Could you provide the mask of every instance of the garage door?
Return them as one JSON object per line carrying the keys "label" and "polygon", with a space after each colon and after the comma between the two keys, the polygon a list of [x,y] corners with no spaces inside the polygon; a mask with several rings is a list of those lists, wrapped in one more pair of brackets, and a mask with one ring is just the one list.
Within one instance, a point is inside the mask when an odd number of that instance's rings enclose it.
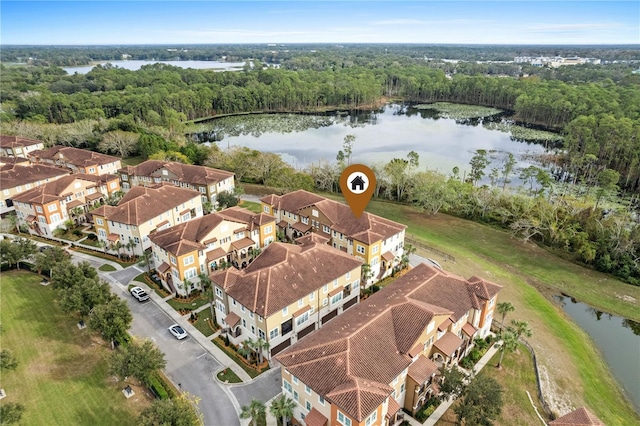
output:
{"label": "garage door", "polygon": [[338,313],[337,309],[329,313],[322,318],[322,324],[324,324],[333,318],[336,317]]}
{"label": "garage door", "polygon": [[306,328],[299,332],[297,336],[298,340],[302,338],[315,330],[315,324],[316,323],[312,324]]}
{"label": "garage door", "polygon": [[274,356],[283,350],[291,345],[291,338],[288,338],[288,339],[271,349],[271,356]]}

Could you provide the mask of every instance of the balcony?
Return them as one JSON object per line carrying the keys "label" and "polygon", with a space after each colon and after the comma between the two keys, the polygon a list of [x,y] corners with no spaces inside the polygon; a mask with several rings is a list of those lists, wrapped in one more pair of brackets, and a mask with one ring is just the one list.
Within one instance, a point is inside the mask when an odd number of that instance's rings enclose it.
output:
{"label": "balcony", "polygon": [[238,326],[232,329],[231,329],[229,333],[231,337],[236,338],[242,335],[242,328]]}

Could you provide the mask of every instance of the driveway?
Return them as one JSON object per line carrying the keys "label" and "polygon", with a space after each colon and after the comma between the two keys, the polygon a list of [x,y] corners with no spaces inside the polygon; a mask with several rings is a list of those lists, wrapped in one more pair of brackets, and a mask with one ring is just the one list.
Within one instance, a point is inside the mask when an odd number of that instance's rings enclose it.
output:
{"label": "driveway", "polygon": [[144,270],[134,265],[119,271],[110,272],[109,275],[126,287],[129,283],[131,281],[137,276],[144,272]]}
{"label": "driveway", "polygon": [[230,389],[237,400],[240,406],[249,405],[253,398],[258,399],[264,402],[268,401],[278,395],[281,391],[281,378],[280,367],[276,367],[261,375],[250,383],[242,384],[230,385]]}

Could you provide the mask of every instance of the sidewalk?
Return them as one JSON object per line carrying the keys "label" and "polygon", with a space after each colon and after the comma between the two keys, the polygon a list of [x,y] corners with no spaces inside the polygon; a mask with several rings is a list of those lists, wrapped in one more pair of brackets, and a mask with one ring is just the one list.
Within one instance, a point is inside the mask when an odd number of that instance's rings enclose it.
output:
{"label": "sidewalk", "polygon": [[[422,425],[425,426],[434,426],[437,422],[451,406],[455,400],[450,398],[449,400],[442,402],[433,413]],[[502,342],[494,342],[482,358],[479,360],[474,369],[475,373],[476,374],[489,363],[491,359],[500,348]],[[418,421],[409,416],[405,416],[405,419],[413,426],[417,426],[421,425]]]}

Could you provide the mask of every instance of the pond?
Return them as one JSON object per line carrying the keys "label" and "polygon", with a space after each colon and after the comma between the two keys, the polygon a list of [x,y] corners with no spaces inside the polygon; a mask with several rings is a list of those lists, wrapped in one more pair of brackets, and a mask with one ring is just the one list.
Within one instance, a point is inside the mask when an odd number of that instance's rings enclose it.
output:
{"label": "pond", "polygon": [[589,334],[603,355],[604,359],[619,382],[628,398],[635,407],[636,411],[640,412],[640,323],[602,312],[588,305],[566,296],[555,296],[560,302],[563,309],[579,326]]}
{"label": "pond", "polygon": [[[216,71],[230,71],[242,69],[244,62],[233,62],[203,61],[194,60],[186,61],[160,61],[138,60],[116,60],[102,62],[102,64],[110,63],[114,66],[134,71],[139,69],[144,65],[159,63],[185,68],[202,69],[210,69]],[[70,75],[77,73],[80,74],[85,74],[95,67],[96,63],[92,65],[90,65],[71,67],[63,67],[64,70]]]}
{"label": "pond", "polygon": [[[203,142],[215,141],[223,148],[234,146],[243,146],[258,150],[279,153],[287,163],[301,170],[313,163],[324,161],[335,162],[338,151],[342,149],[345,136],[354,135],[352,162],[365,164],[386,163],[393,158],[405,158],[410,151],[419,153],[421,170],[428,169],[450,174],[454,166],[459,167],[461,175],[470,171],[469,162],[477,149],[488,150],[492,162],[486,169],[487,176],[493,167],[501,170],[507,153],[511,153],[517,158],[517,168],[525,168],[532,164],[539,165],[538,159],[549,150],[543,145],[514,138],[511,133],[488,127],[490,123],[496,124],[505,122],[505,117],[500,114],[488,118],[462,119],[442,118],[438,112],[430,109],[418,109],[412,106],[391,103],[377,110],[356,112],[336,112],[329,114],[263,114],[219,118],[200,124],[201,132],[193,137]],[[520,183],[514,175],[512,185]]]}

